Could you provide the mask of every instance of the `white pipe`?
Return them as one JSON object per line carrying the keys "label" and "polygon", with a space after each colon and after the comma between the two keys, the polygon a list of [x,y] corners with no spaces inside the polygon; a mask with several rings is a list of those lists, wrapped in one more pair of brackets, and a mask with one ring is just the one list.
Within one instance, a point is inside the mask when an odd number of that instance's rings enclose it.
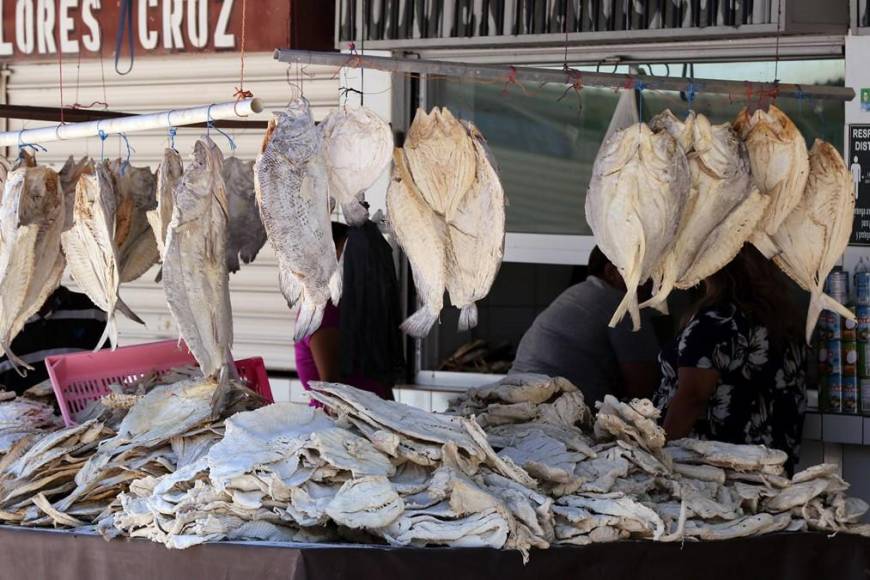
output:
{"label": "white pipe", "polygon": [[48,127],[0,133],[0,146],[15,146],[23,144],[43,144],[49,142],[96,137],[102,134],[109,135],[205,123],[209,121],[237,118],[264,111],[262,103],[257,97],[243,100],[185,109],[177,109],[163,112],[100,120],[96,121],[58,125]]}

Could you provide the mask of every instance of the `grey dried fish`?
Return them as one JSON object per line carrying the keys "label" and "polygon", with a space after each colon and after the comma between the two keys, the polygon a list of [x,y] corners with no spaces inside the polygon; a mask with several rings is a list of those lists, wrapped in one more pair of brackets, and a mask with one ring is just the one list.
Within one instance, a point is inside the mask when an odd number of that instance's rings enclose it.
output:
{"label": "grey dried fish", "polygon": [[236,273],[240,268],[240,263],[251,264],[266,241],[267,235],[258,208],[254,183],[253,161],[246,162],[234,157],[228,157],[224,162],[222,174],[225,182],[229,206],[229,237],[227,245],[227,262],[229,273]]}
{"label": "grey dried fish", "polygon": [[109,167],[115,179],[115,189],[118,201],[115,240],[118,248],[119,272],[121,283],[131,282],[139,278],[159,260],[160,254],[147,215],[149,211],[156,209],[157,205],[156,194],[156,177],[148,167],[137,168],[119,159],[110,163]]}

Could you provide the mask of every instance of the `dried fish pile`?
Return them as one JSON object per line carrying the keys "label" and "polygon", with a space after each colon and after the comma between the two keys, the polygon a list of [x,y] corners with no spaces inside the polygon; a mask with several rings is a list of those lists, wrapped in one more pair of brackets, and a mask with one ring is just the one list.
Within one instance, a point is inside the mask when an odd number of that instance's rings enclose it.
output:
{"label": "dried fish pile", "polygon": [[115,499],[138,480],[171,473],[198,459],[210,446],[221,439],[224,417],[263,404],[261,399],[243,387],[234,384],[226,397],[215,400],[218,385],[215,381],[198,378],[158,387],[134,402],[115,430],[103,421],[92,419],[77,426],[48,433],[28,435],[16,442],[0,462],[0,521],[28,526],[80,527],[96,523],[119,509]]}
{"label": "dried fish pile", "polygon": [[818,465],[788,478],[783,471],[786,454],[759,446],[745,446],[686,439],[667,444],[654,407],[646,399],[623,403],[607,397],[594,417],[576,386],[561,379],[523,375],[468,392],[447,414],[430,413],[342,385],[318,383],[312,393],[336,418],[315,409],[280,403],[228,418],[224,438],[183,468],[163,476],[141,478],[119,497],[120,509],[99,524],[104,535],[147,538],[175,549],[210,541],[233,540],[385,542],[397,546],[438,545],[528,550],[559,544],[579,545],[632,538],[659,541],[710,540],[760,535],[785,529],[870,534],[870,527],[858,523],[868,509],[866,502],[845,496],[848,487],[832,465]]}
{"label": "dried fish pile", "polygon": [[22,397],[17,397],[14,392],[0,391],[0,457],[8,453],[15,443],[28,436],[55,430],[63,426],[63,422],[55,413],[52,407],[43,403]]}
{"label": "dried fish pile", "polygon": [[395,168],[386,199],[390,222],[400,245],[410,261],[421,307],[402,324],[402,331],[416,337],[425,337],[440,315],[445,290],[449,293],[452,303],[460,309],[459,330],[465,331],[477,326],[478,318],[476,303],[487,295],[499,270],[504,253],[505,213],[506,200],[494,160],[483,136],[472,123],[458,120],[445,108],[436,108],[429,113],[419,109],[409,130],[405,145],[394,152]]}

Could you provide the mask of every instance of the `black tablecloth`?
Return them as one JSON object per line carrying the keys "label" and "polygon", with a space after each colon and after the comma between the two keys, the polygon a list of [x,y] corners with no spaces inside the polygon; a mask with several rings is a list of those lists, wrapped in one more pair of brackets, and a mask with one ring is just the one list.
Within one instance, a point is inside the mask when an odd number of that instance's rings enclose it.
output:
{"label": "black tablecloth", "polygon": [[524,566],[519,553],[481,549],[428,549],[343,546],[312,546],[223,543],[200,546],[181,551],[169,550],[160,545],[141,540],[108,542],[97,536],[7,528],[0,529],[0,579],[20,580],[31,579],[143,580],[184,579],[188,580],[345,579],[426,579],[451,580],[497,578],[501,580],[522,579],[556,579],[709,580],[786,579],[791,580],[870,579],[870,539],[841,534],[831,539],[821,534],[776,534],[764,537],[717,542],[674,544],[658,544],[650,542],[623,542],[582,547],[568,547],[532,552],[530,562]]}

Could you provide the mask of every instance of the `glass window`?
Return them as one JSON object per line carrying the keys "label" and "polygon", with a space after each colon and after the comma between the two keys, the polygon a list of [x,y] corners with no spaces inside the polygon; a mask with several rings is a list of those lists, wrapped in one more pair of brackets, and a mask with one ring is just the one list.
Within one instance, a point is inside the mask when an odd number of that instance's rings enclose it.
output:
{"label": "glass window", "polygon": [[[474,122],[487,138],[497,162],[510,205],[507,210],[507,231],[514,233],[592,235],[584,216],[585,193],[595,156],[605,134],[619,96],[612,90],[587,87],[578,92],[555,85],[541,86],[481,83],[460,79],[430,80],[428,87],[429,106],[446,106],[458,116]],[[694,77],[768,82],[775,77],[788,83],[844,85],[845,65],[843,60],[698,64],[694,66]],[[775,103],[790,115],[811,144],[816,137],[828,140],[842,150],[844,119],[844,106],[840,102],[779,98]],[[748,100],[757,103],[760,95],[714,95],[701,92],[695,98],[692,108],[718,122],[731,121]],[[678,93],[663,91],[643,91],[641,114],[645,120],[668,107],[680,116],[688,111],[688,103]],[[641,66],[650,74],[680,76],[684,67],[680,65]],[[627,72],[627,67],[621,65],[617,72]]]}

